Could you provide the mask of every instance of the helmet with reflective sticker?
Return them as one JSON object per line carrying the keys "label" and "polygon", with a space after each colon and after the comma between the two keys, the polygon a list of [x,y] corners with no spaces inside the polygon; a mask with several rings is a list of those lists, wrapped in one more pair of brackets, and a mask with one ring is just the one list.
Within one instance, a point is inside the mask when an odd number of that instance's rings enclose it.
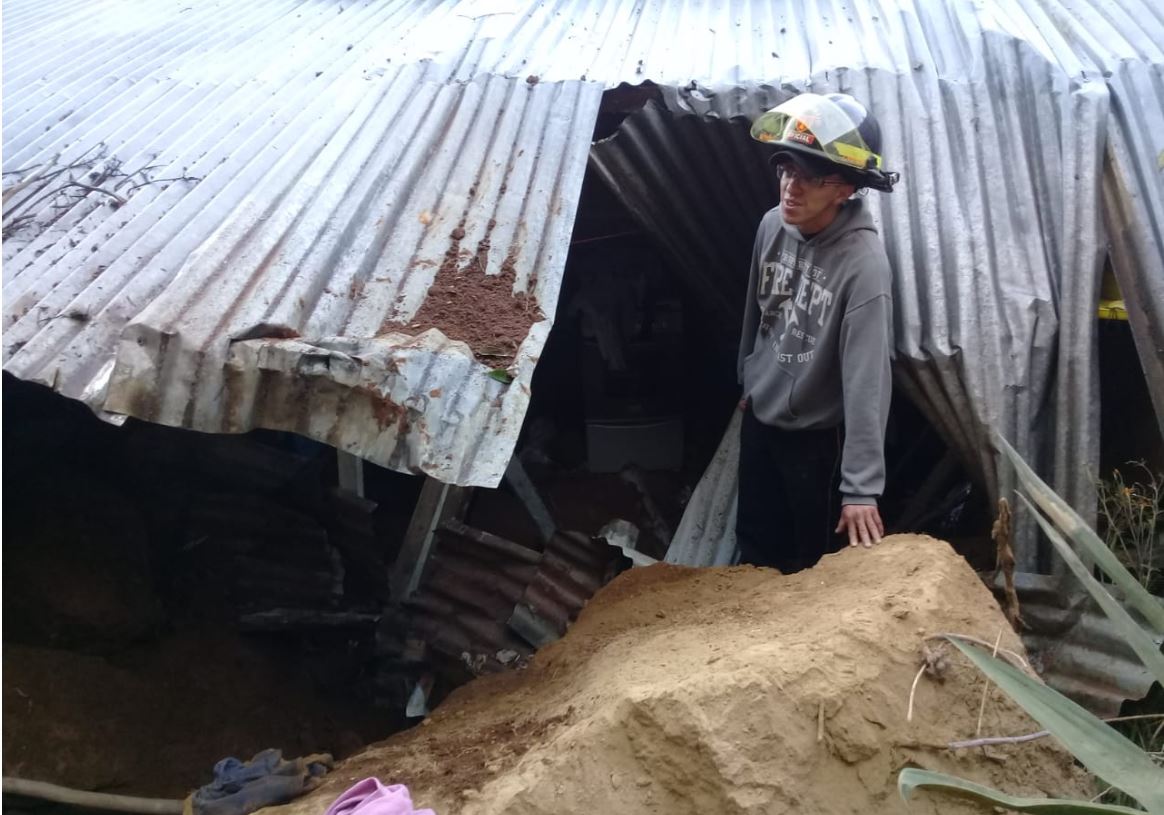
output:
{"label": "helmet with reflective sticker", "polygon": [[795,158],[814,166],[834,170],[856,186],[891,192],[899,174],[884,170],[881,154],[881,132],[877,120],[863,105],[850,95],[837,93],[825,95],[802,93],[761,115],[752,123],[751,134],[754,139],[779,149],[773,154],[789,153]]}

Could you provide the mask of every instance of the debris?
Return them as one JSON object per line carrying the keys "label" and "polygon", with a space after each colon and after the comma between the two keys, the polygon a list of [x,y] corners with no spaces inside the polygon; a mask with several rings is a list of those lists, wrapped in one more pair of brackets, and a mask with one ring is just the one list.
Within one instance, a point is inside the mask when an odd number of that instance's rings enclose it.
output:
{"label": "debris", "polygon": [[950,663],[945,646],[940,644],[932,649],[923,644],[922,648],[923,654],[923,667],[928,675],[940,682],[945,682],[945,675]]}
{"label": "debris", "polygon": [[608,544],[626,550],[634,550],[639,536],[639,528],[629,521],[617,518],[611,520],[599,530],[598,536],[606,539]]}
{"label": "debris", "polygon": [[479,252],[470,257],[462,257],[459,240],[464,237],[464,228],[458,227],[450,234],[454,242],[447,252],[418,310],[412,316],[388,319],[381,327],[380,334],[397,332],[415,336],[435,327],[449,339],[466,343],[475,357],[494,370],[509,368],[532,325],[545,319],[534,291],[532,278],[526,278],[524,290],[515,291],[518,282],[515,257],[511,256],[502,261],[497,274],[486,274]]}
{"label": "debris", "polygon": [[519,604],[515,606],[512,614],[507,622],[508,626],[524,640],[536,648],[543,647],[559,639],[560,634],[556,627],[542,618],[529,606]]}
{"label": "debris", "polygon": [[636,566],[646,566],[658,562],[658,560],[637,550],[639,528],[629,521],[622,519],[613,519],[599,530],[598,537],[605,539],[608,544],[620,550]]}
{"label": "debris", "polygon": [[632,465],[622,470],[620,477],[626,482],[632,485],[638,491],[643,509],[647,517],[651,530],[659,541],[669,543],[672,539],[672,532],[650,490],[645,475],[641,469]]}
{"label": "debris", "polygon": [[467,652],[462,652],[461,657],[462,662],[474,676],[479,676],[485,673],[486,660],[488,659],[487,655],[483,654],[472,655]]}
{"label": "debris", "polygon": [[[825,557],[816,567],[790,576],[751,567],[693,569],[662,564],[626,571],[594,597],[564,637],[540,650],[523,672],[481,678],[456,692],[432,713],[428,726],[399,734],[343,764],[345,776],[386,775],[407,780],[415,799],[447,815],[624,812],[698,813],[755,811],[900,812],[894,769],[905,764],[949,772],[1024,794],[1050,789],[1064,795],[1082,792],[1090,782],[1051,738],[994,747],[1007,761],[998,764],[976,752],[950,752],[944,745],[973,735],[982,677],[961,662],[945,665],[939,649],[929,644],[922,664],[945,679],[939,692],[918,697],[914,723],[892,714],[917,667],[914,657],[917,632],[961,628],[974,638],[991,638],[1003,627],[999,651],[1022,649],[977,575],[947,544],[920,536],[892,536],[872,550],[847,550]],[[1014,703],[1002,697],[984,715],[985,732],[1004,733],[1038,729]],[[308,815],[341,791],[336,780],[285,814]],[[981,811],[966,801],[943,802],[942,815],[967,815]],[[906,620],[893,615],[898,606],[910,609]]]}
{"label": "debris", "polygon": [[907,722],[912,721],[915,695],[918,682],[924,673],[940,682],[944,682],[946,669],[949,665],[944,646],[940,644],[933,649],[922,643],[922,663],[914,678],[910,691],[906,718]]}
{"label": "debris", "polygon": [[405,715],[410,718],[426,717],[429,713],[427,702],[433,683],[433,677],[429,674],[425,674],[415,683],[407,704]]}

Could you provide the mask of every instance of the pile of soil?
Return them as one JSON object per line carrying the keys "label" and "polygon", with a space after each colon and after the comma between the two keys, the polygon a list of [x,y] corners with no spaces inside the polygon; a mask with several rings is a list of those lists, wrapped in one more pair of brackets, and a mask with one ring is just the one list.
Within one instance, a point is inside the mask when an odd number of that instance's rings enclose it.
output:
{"label": "pile of soil", "polygon": [[[1022,648],[987,589],[948,544],[922,536],[897,536],[870,550],[846,550],[795,576],[749,567],[695,569],[662,564],[625,573],[596,596],[564,639],[542,650],[523,672],[479,679],[453,694],[424,724],[344,761],[320,790],[282,809],[282,815],[318,815],[349,785],[366,776],[410,786],[416,805],[433,807],[442,815],[627,812],[688,813],[974,813],[991,811],[966,801],[920,793],[907,811],[895,788],[897,772],[908,765],[947,771],[1018,794],[1085,795],[1091,786],[1067,754],[1050,739],[982,750],[948,751],[942,744],[974,736],[985,679],[960,655],[951,655],[943,683],[924,678],[918,687],[913,722],[906,722],[907,701],[926,634],[952,631],[976,636],[1022,653]],[[1040,729],[998,690],[991,690],[981,734],[1010,736]]]}

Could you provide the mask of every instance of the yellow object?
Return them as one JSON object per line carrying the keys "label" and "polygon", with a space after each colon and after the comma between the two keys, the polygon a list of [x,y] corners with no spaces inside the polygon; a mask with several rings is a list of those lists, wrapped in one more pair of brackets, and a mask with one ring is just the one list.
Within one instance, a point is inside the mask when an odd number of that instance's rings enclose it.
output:
{"label": "yellow object", "polygon": [[751,136],[761,142],[791,142],[812,147],[826,157],[857,169],[882,168],[882,157],[871,150],[860,134],[857,123],[853,121],[843,108],[825,96],[805,92],[760,115],[753,123]]}
{"label": "yellow object", "polygon": [[1124,301],[1121,299],[1104,299],[1099,301],[1098,315],[1100,319],[1117,320],[1122,320],[1126,321],[1128,317]]}
{"label": "yellow object", "polygon": [[1110,262],[1105,265],[1101,285],[1098,315],[1100,319],[1117,320],[1128,320],[1126,307]]}

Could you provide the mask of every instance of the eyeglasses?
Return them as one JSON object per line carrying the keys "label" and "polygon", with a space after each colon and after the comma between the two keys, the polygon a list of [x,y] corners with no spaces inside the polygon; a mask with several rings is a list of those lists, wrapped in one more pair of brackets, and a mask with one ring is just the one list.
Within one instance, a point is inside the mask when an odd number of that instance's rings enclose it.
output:
{"label": "eyeglasses", "polygon": [[783,179],[787,179],[790,183],[797,181],[808,187],[819,188],[826,186],[841,186],[847,183],[844,179],[838,177],[814,175],[803,170],[792,162],[786,161],[775,163],[777,174]]}

